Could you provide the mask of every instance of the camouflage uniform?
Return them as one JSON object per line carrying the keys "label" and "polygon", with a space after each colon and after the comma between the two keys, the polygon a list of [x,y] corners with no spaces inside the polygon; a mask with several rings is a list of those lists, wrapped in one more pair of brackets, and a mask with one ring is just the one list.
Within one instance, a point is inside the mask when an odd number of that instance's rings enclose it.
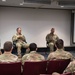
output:
{"label": "camouflage uniform", "polygon": [[6,63],[13,62],[17,62],[18,58],[16,55],[9,53],[5,53],[1,55],[0,56],[0,62],[8,62]]}
{"label": "camouflage uniform", "polygon": [[21,34],[22,35],[16,34],[12,37],[13,44],[14,43],[16,45],[17,49],[18,56],[21,56],[21,47],[28,48],[29,46],[26,42],[25,36]]}
{"label": "camouflage uniform", "polygon": [[58,48],[56,51],[49,54],[47,60],[60,59],[69,59],[73,60],[73,57],[71,53],[63,50],[64,49],[59,50]]}
{"label": "camouflage uniform", "polygon": [[40,54],[35,51],[31,51],[29,54],[25,54],[22,58],[22,63],[24,66],[24,62],[27,61],[40,61],[45,60],[44,56]]}
{"label": "camouflage uniform", "polygon": [[55,43],[59,38],[56,34],[49,33],[51,34],[47,34],[46,38],[47,46],[50,47],[50,52],[53,52],[54,51],[54,47]]}

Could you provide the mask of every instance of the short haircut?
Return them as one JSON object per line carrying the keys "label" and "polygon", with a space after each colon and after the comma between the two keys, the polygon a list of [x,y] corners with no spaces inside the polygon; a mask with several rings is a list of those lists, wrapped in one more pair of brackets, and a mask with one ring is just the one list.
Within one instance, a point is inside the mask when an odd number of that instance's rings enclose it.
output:
{"label": "short haircut", "polygon": [[62,39],[58,39],[56,42],[56,45],[58,49],[62,49],[64,45],[64,41]]}
{"label": "short haircut", "polygon": [[55,30],[55,28],[51,28],[51,30]]}
{"label": "short haircut", "polygon": [[19,27],[15,30],[18,31],[19,28],[22,29]]}
{"label": "short haircut", "polygon": [[4,44],[4,51],[11,51],[12,47],[12,42],[10,41],[6,41]]}
{"label": "short haircut", "polygon": [[37,45],[35,43],[32,43],[29,45],[30,51],[36,51]]}

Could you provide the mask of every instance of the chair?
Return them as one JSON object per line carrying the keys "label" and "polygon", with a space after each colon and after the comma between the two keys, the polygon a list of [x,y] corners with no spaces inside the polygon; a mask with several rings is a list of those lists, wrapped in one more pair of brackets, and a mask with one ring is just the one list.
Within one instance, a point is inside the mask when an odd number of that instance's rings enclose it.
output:
{"label": "chair", "polygon": [[14,63],[0,63],[0,75],[21,75],[21,62],[16,62]]}
{"label": "chair", "polygon": [[63,72],[70,62],[70,59],[60,59],[58,60],[51,60],[48,62],[47,69],[47,74],[52,74],[53,72],[57,72],[61,74],[63,73]]}
{"label": "chair", "polygon": [[75,75],[75,71],[74,73],[71,75]]}
{"label": "chair", "polygon": [[47,61],[39,61],[37,62],[25,62],[23,68],[23,75],[34,75],[45,74],[46,73],[46,69]]}

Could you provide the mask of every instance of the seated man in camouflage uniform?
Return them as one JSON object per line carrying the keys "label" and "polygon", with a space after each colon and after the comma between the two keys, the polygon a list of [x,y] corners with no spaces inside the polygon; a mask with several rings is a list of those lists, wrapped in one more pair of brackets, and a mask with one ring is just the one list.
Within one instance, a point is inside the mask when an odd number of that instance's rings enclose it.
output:
{"label": "seated man in camouflage uniform", "polygon": [[21,57],[21,47],[28,48],[29,45],[27,43],[25,37],[21,32],[21,28],[19,26],[16,30],[17,32],[12,38],[13,43],[16,45],[17,49],[18,57]]}
{"label": "seated man in camouflage uniform", "polygon": [[56,51],[49,54],[47,60],[62,59],[69,59],[73,60],[73,57],[71,53],[64,50],[64,41],[61,39],[60,39],[56,41],[55,45],[57,49]]}
{"label": "seated man in camouflage uniform", "polygon": [[4,52],[1,56],[0,54],[0,62],[8,62],[6,63],[13,62],[17,62],[18,61],[18,57],[10,52],[12,52],[12,42],[8,41],[4,43]]}
{"label": "seated man in camouflage uniform", "polygon": [[50,52],[53,52],[54,51],[54,47],[55,43],[59,38],[55,33],[54,35],[55,29],[53,27],[51,30],[51,33],[47,34],[46,39],[47,47],[51,48],[50,49]]}
{"label": "seated man in camouflage uniform", "polygon": [[37,50],[37,45],[35,43],[31,43],[29,46],[30,52],[29,54],[25,54],[22,58],[22,63],[24,66],[24,62],[27,61],[40,61],[45,60],[44,56],[36,52]]}

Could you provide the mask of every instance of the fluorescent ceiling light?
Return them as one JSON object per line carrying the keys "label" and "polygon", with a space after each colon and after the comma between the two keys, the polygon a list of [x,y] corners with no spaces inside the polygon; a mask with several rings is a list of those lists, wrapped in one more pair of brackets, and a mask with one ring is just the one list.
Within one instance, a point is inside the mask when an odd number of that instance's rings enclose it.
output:
{"label": "fluorescent ceiling light", "polygon": [[23,3],[20,3],[20,5],[23,5]]}
{"label": "fluorescent ceiling light", "polygon": [[20,4],[20,5],[24,5],[24,2],[23,2],[21,3]]}
{"label": "fluorescent ceiling light", "polygon": [[4,2],[6,2],[6,0],[1,0]]}
{"label": "fluorescent ceiling light", "polygon": [[61,6],[62,9],[64,6]]}

